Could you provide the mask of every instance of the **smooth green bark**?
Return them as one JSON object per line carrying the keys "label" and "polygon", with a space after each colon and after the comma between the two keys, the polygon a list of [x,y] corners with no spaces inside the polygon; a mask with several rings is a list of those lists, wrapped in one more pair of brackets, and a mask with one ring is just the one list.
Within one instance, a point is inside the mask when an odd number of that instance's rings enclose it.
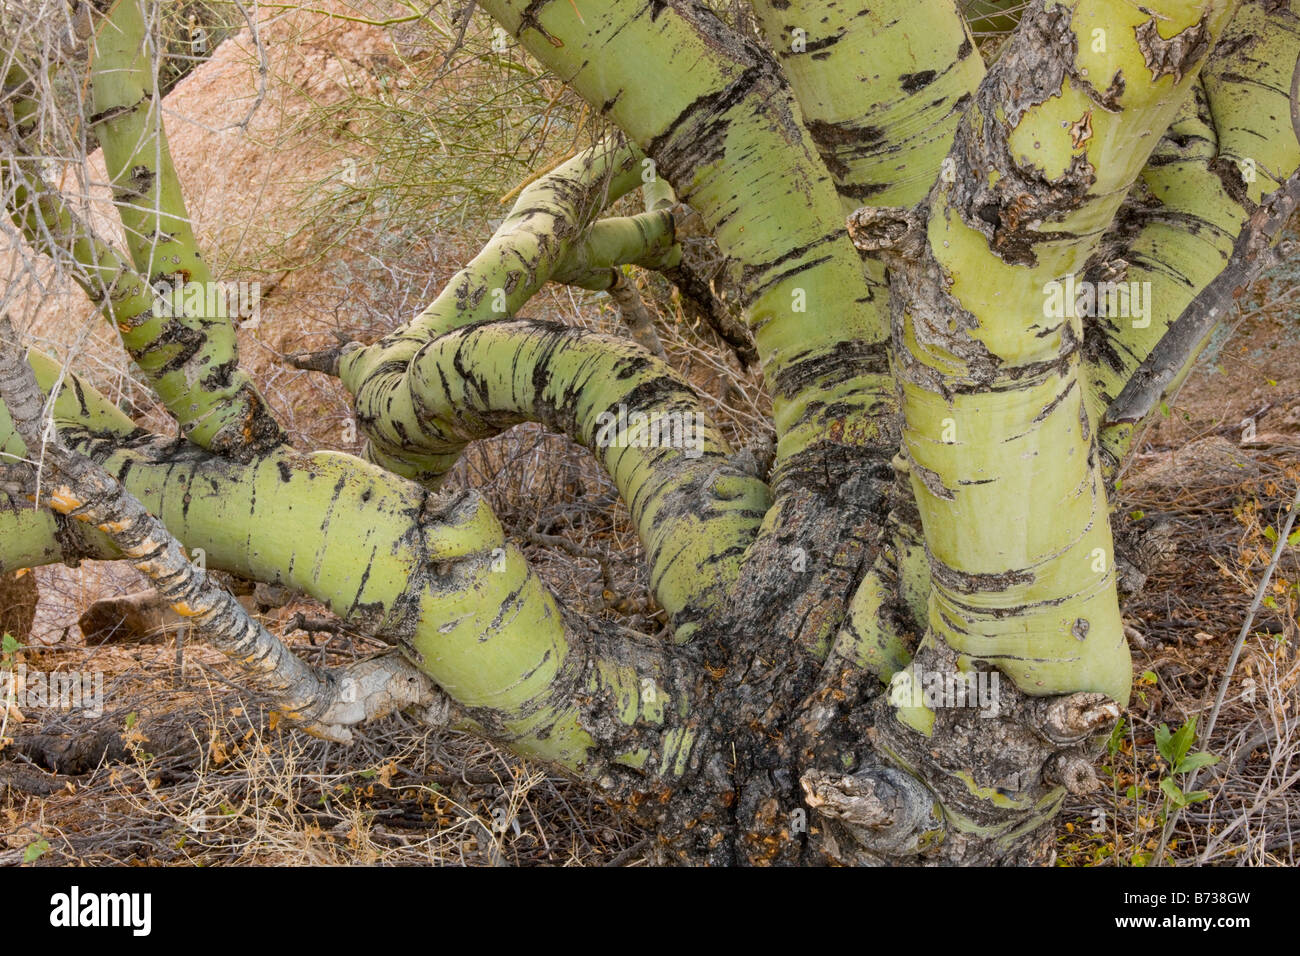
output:
{"label": "smooth green bark", "polygon": [[[99,26],[93,42],[91,81],[93,109],[89,124],[100,142],[129,252],[138,276],[121,271],[108,286],[113,318],[123,342],[185,434],[199,446],[244,459],[284,443],[285,437],[250,378],[238,365],[238,343],[226,285],[217,284],[198,247],[168,146],[161,116],[162,100],[154,88],[154,64],[146,21],[147,0],[117,0]],[[140,297],[150,295],[150,309],[141,308]],[[96,266],[102,270],[102,251],[97,249]],[[140,276],[147,280],[145,290],[139,287]]]}
{"label": "smooth green bark", "polygon": [[566,2],[525,3],[520,0],[490,0],[481,5],[537,58],[644,149],[681,199],[700,212],[723,253],[737,264],[744,308],[773,404],[778,446],[773,484],[779,489],[801,454],[821,442],[859,448],[888,441],[881,430],[892,400],[884,349],[888,329],[883,298],[864,281],[862,268],[844,234],[840,200],[791,94],[775,65],[745,45],[700,4],[659,5],[620,0],[581,12]]}
{"label": "smooth green bark", "polygon": [[647,553],[651,589],[670,617],[677,641],[687,641],[704,614],[720,607],[771,501],[764,481],[738,464],[717,426],[706,416],[694,391],[665,364],[626,340],[548,323],[508,321],[480,324],[439,336],[418,352],[405,370],[412,410],[389,440],[401,440],[431,456],[445,455],[448,468],[468,441],[492,436],[521,421],[539,421],[590,448],[614,482],[633,519]]}
{"label": "smooth green bark", "polygon": [[[831,172],[846,212],[868,203],[885,206],[910,206],[922,200],[937,177],[951,174],[956,167],[948,156],[956,127],[986,69],[963,20],[948,0],[912,0],[868,8],[848,3],[777,3],[755,0],[754,6],[768,43],[780,60],[822,158]],[[915,610],[926,601],[929,571],[910,489],[903,490],[881,536],[881,551],[849,602],[843,626],[832,642],[836,656],[888,678],[910,658],[903,639],[909,623],[926,619]],[[874,258],[863,262],[870,286],[887,296],[884,266]]]}
{"label": "smooth green bark", "polygon": [[[898,335],[905,449],[931,561],[930,636],[958,650],[964,661],[987,660],[1012,678],[1020,689],[1035,696],[1095,690],[1127,703],[1131,677],[1128,650],[1120,622],[1104,480],[1090,448],[1094,424],[1084,406],[1079,371],[1080,320],[1076,315],[1051,316],[1045,306],[1048,284],[1080,271],[1156,143],[1149,131],[1166,128],[1189,90],[1212,40],[1228,20],[1231,4],[1165,3],[1155,14],[1108,0],[1083,0],[1075,5],[1036,4],[1025,15],[1010,47],[990,73],[955,145],[956,183],[935,185],[923,241],[934,267],[910,274]],[[1013,89],[1010,77],[1035,75],[1035,86]]]}
{"label": "smooth green bark", "polygon": [[[640,152],[635,147],[615,140],[603,140],[524,188],[505,220],[485,247],[449,281],[432,303],[414,320],[371,345],[342,356],[337,372],[354,397],[358,421],[372,440],[368,455],[390,470],[436,487],[448,467],[446,460],[427,454],[400,434],[412,420],[412,386],[407,366],[423,345],[450,331],[480,322],[513,317],[556,271],[574,268],[569,257],[582,242],[587,222],[608,203],[641,184]],[[658,250],[665,238],[662,232],[647,231],[648,248],[630,250],[639,255]],[[619,241],[628,239],[623,227],[615,227]]]}
{"label": "smooth green bark", "polygon": [[681,248],[676,242],[673,215],[669,209],[659,209],[631,216],[606,218],[593,223],[581,239],[570,248],[563,263],[554,271],[552,281],[598,291],[608,289],[617,266],[632,265],[654,270],[671,269],[681,262]]}
{"label": "smooth green bark", "polygon": [[[686,669],[666,654],[580,630],[560,608],[478,495],[439,496],[351,456],[329,451],[306,455],[280,449],[244,465],[142,433],[85,383],[68,381],[55,404],[71,446],[105,467],[192,552],[201,547],[208,566],[301,590],[366,632],[382,634],[402,646],[416,665],[461,706],[473,726],[521,753],[546,759],[587,777],[616,772],[617,765],[636,766],[639,774],[680,775],[699,736]],[[99,534],[77,531],[78,554],[66,554],[68,529],[21,506],[0,509],[0,572],[70,557],[118,557]],[[27,454],[6,410],[0,405],[0,459]],[[33,352],[31,362],[43,386],[58,376],[53,361]]]}
{"label": "smooth green bark", "polygon": [[759,23],[790,84],[810,132],[830,172],[847,213],[864,205],[911,206],[923,198],[939,173],[966,104],[986,71],[964,20],[951,0],[896,0],[868,6],[846,0],[828,0],[824,2],[753,0]]}
{"label": "smooth green bark", "polygon": [[[1202,72],[1200,82],[1155,151],[1119,214],[1120,227],[1107,236],[1085,273],[1086,278],[1137,283],[1149,310],[1142,316],[1100,314],[1087,320],[1084,356],[1090,413],[1102,423],[1099,439],[1108,476],[1116,474],[1141,426],[1105,421],[1106,408],[1191,301],[1224,267],[1243,226],[1262,198],[1300,167],[1300,148],[1290,120],[1290,83],[1300,47],[1300,13],[1294,3],[1283,5],[1246,4],[1239,10]],[[1188,356],[1184,368],[1166,391],[1171,397],[1181,387],[1208,338]],[[1117,260],[1126,266],[1120,271],[1109,266]]]}

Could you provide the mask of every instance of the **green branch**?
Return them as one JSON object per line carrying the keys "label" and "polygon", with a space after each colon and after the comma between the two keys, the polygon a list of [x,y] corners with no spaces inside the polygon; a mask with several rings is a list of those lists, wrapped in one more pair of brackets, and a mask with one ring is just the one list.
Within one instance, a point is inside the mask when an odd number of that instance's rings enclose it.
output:
{"label": "green branch", "polygon": [[[868,202],[883,206],[911,206],[923,199],[936,178],[955,168],[947,157],[958,122],[986,70],[962,17],[950,0],[909,0],[865,9],[853,3],[752,0],[765,36],[780,62],[821,156],[831,173],[846,212]],[[835,639],[836,654],[887,679],[909,659],[901,637],[908,617],[900,606],[900,589],[911,595],[928,593],[928,569],[911,491],[903,487],[880,540],[878,554],[849,604],[843,627]],[[879,261],[869,258],[863,264],[873,288],[885,288],[885,270]]]}
{"label": "green branch", "polygon": [[782,66],[819,153],[833,177],[847,213],[865,204],[909,207],[922,199],[938,175],[965,107],[986,71],[963,18],[951,0],[896,0],[867,7],[843,0],[751,0],[764,35]]}
{"label": "green branch", "polygon": [[1233,5],[1164,6],[1154,13],[1109,0],[1084,0],[1071,7],[1040,3],[1027,10],[1010,45],[987,76],[954,143],[955,181],[936,184],[926,219],[862,209],[851,225],[861,246],[893,258],[901,324],[895,329],[905,419],[904,448],[931,561],[929,636],[955,648],[966,661],[984,660],[1011,676],[1021,690],[1035,696],[1095,690],[1126,702],[1132,674],[1115,592],[1114,554],[1101,469],[1090,452],[1093,425],[1083,402],[1079,370],[1080,320],[1066,309],[1058,316],[1047,310],[1046,289],[1082,268],[1156,144],[1150,131],[1168,128]]}
{"label": "green branch", "polygon": [[[404,401],[414,383],[409,380],[409,364],[425,344],[450,331],[480,322],[510,318],[559,270],[573,267],[568,257],[575,244],[581,244],[587,224],[605,205],[641,184],[640,152],[630,145],[606,139],[524,187],[509,214],[484,248],[445,285],[441,293],[415,319],[372,345],[347,353],[338,362],[338,375],[355,398],[358,419],[372,441],[372,454],[390,469],[407,477],[434,481],[445,469],[445,462],[433,461],[412,443],[389,438],[395,427],[392,403]],[[621,226],[613,228],[620,238],[626,234]]]}
{"label": "green branch", "polygon": [[825,477],[818,458],[804,453],[829,447],[861,449],[891,444],[888,420],[893,401],[884,349],[887,333],[883,288],[870,286],[844,235],[842,205],[778,66],[696,2],[661,5],[621,0],[580,12],[568,2],[527,3],[522,0],[487,0],[481,5],[539,60],[646,151],[681,200],[699,212],[722,252],[737,265],[741,298],[773,403],[778,445],[773,485],[820,483]]}
{"label": "green branch", "polygon": [[[1118,214],[1118,228],[1105,238],[1080,277],[1108,293],[1098,297],[1097,315],[1085,315],[1084,361],[1090,412],[1101,425],[1099,439],[1108,478],[1116,475],[1144,422],[1117,421],[1106,412],[1182,313],[1225,268],[1241,233],[1264,199],[1300,167],[1300,145],[1292,126],[1291,80],[1300,51],[1300,4],[1280,6],[1248,4],[1236,15],[1202,72],[1201,81],[1156,149]],[[1177,393],[1209,338],[1200,335],[1193,348],[1180,350],[1181,360],[1172,379],[1162,387],[1166,400]],[[1116,315],[1107,313],[1112,302],[1120,305]],[[1127,293],[1122,297],[1110,294],[1112,288]]]}
{"label": "green branch", "polygon": [[[675,778],[688,770],[704,731],[696,675],[674,652],[589,632],[561,609],[516,547],[510,544],[483,499],[474,493],[440,496],[348,455],[330,452],[303,455],[281,448],[245,465],[138,431],[85,383],[67,381],[54,404],[69,445],[118,479],[194,555],[202,548],[206,565],[258,580],[286,585],[320,600],[359,629],[397,643],[416,666],[455,701],[469,727],[525,755],[545,759],[587,778],[609,778],[608,788],[643,786],[651,778]],[[66,557],[70,550],[107,558],[118,556],[95,531],[70,546],[64,520],[36,522],[17,504],[0,508],[0,572]],[[4,407],[0,405],[0,463],[24,458],[28,451]],[[58,373],[49,359],[30,354],[40,381]]]}
{"label": "green branch", "polygon": [[630,510],[647,552],[652,590],[670,615],[678,641],[685,641],[708,610],[716,609],[738,573],[741,556],[753,539],[771,501],[765,484],[735,459],[718,429],[703,411],[697,394],[666,365],[629,341],[554,324],[523,320],[480,324],[443,335],[420,350],[403,374],[410,390],[390,397],[384,420],[360,422],[388,446],[417,449],[430,464],[421,479],[433,483],[455,462],[466,442],[492,436],[523,420],[539,421],[590,448],[611,477]]}
{"label": "green branch", "polygon": [[[145,0],[119,0],[99,25],[92,48],[93,113],[88,122],[100,142],[130,255],[139,277],[122,272],[108,287],[113,319],[125,345],[184,432],[197,445],[243,460],[284,443],[285,437],[249,376],[238,367],[238,347],[227,285],[216,283],[198,248],[165,137],[146,26]],[[89,266],[102,270],[103,251],[97,248]],[[144,296],[149,294],[151,309],[140,308]],[[166,290],[154,300],[154,290]]]}

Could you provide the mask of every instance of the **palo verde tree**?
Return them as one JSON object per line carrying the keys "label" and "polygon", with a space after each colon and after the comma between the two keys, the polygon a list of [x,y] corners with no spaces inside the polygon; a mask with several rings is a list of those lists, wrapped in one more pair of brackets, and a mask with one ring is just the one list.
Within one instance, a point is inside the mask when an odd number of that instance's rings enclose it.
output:
{"label": "palo verde tree", "polygon": [[[157,289],[212,283],[170,159],[156,84],[157,3],[123,0],[65,6],[63,41],[36,46],[6,35],[0,178],[13,226],[36,253],[78,265],[77,276],[180,427],[181,439],[147,433],[92,387],[5,331],[0,371],[0,571],[84,558],[128,559],[143,570],[202,636],[264,676],[291,721],[343,741],[351,725],[402,706],[561,768],[656,830],[659,858],[688,863],[988,863],[1041,861],[1063,795],[1095,785],[1090,761],[1130,697],[1131,664],[1120,616],[1110,512],[1115,477],[1151,409],[1175,392],[1236,291],[1269,259],[1296,198],[1300,154],[1292,108],[1300,7],[1286,0],[1043,0],[980,3],[977,16],[1015,30],[985,51],[954,0],[758,0],[725,21],[699,0],[479,0],[477,6],[611,125],[613,135],[527,184],[491,240],[412,321],[379,340],[296,357],[298,367],[337,377],[352,395],[368,458],[293,448],[239,360],[231,317],[199,296],[160,310]],[[590,448],[629,508],[672,638],[656,643],[578,619],[546,589],[478,493],[439,490],[466,446],[531,420]],[[660,270],[689,295],[708,300],[682,254],[686,235],[710,236],[725,259],[773,411],[775,455],[730,447],[689,384],[668,364],[622,267]],[[396,650],[342,674],[308,668],[185,558],[182,545],[229,573],[300,589]],[[84,133],[101,147],[127,242],[121,250],[105,240],[47,176],[42,103],[80,45],[90,48]],[[529,299],[549,281],[611,292],[629,321],[629,338],[527,319]],[[639,189],[644,213],[606,216],[609,204]]]}

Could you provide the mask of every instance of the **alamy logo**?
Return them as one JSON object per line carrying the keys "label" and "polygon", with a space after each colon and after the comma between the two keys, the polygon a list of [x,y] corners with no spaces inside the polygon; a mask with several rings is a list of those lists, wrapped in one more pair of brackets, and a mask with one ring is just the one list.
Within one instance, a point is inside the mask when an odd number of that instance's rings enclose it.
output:
{"label": "alamy logo", "polygon": [[891,679],[888,690],[890,703],[897,707],[925,707],[932,710],[943,708],[979,708],[984,719],[997,715],[1000,680],[999,671],[944,672],[928,671],[914,666],[895,673]]}
{"label": "alamy logo", "polygon": [[606,411],[597,416],[596,423],[598,427],[594,441],[596,447],[675,448],[683,449],[687,458],[696,458],[703,454],[703,424],[698,414],[688,411],[652,412],[648,414],[640,411],[629,413],[625,405],[619,404],[616,411]]}
{"label": "alamy logo", "polygon": [[1076,279],[1070,274],[1064,281],[1054,280],[1047,282],[1043,288],[1044,299],[1043,314],[1046,318],[1091,317],[1126,318],[1132,320],[1133,328],[1148,328],[1151,321],[1151,282],[1094,282]]}
{"label": "alamy logo", "polygon": [[58,928],[101,927],[127,927],[132,929],[134,936],[141,937],[151,935],[151,893],[82,893],[75,884],[68,893],[56,893],[51,898],[50,926]]}
{"label": "alamy logo", "polygon": [[185,315],[233,319],[243,328],[254,328],[260,323],[261,282],[223,281],[170,281],[163,279],[153,285],[154,296],[153,315],[165,318]]}
{"label": "alamy logo", "polygon": [[44,672],[28,669],[25,664],[20,664],[13,670],[0,670],[0,704],[16,706],[20,711],[42,709],[78,711],[86,718],[97,718],[103,715],[104,702],[103,673],[86,671]]}

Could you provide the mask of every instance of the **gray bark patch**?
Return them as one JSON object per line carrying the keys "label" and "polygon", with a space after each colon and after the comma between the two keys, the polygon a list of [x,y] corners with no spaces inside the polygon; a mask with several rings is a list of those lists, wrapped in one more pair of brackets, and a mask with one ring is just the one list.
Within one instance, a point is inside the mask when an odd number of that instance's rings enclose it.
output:
{"label": "gray bark patch", "polygon": [[1135,28],[1137,43],[1155,82],[1165,76],[1173,76],[1175,84],[1180,82],[1186,73],[1191,71],[1209,49],[1209,31],[1204,18],[1194,25],[1167,39],[1161,37],[1155,16]]}

